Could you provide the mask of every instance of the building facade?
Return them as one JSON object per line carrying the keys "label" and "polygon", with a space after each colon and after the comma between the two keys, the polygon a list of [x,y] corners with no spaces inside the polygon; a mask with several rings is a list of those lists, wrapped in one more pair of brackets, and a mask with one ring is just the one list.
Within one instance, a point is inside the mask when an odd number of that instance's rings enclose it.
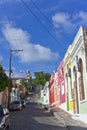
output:
{"label": "building facade", "polygon": [[49,88],[50,100],[50,105],[53,106],[54,104],[54,100],[55,102],[54,97],[54,84],[55,72],[53,72],[50,79],[49,84]]}
{"label": "building facade", "polygon": [[64,75],[63,62],[64,61],[62,61],[59,66],[57,72],[58,70],[58,93],[59,91],[58,98],[60,106],[61,107],[64,109],[65,109],[66,105],[65,106],[66,102],[66,98],[64,97],[66,97],[65,92],[66,94],[65,87]]}
{"label": "building facade", "polygon": [[54,107],[58,108],[57,107],[59,106],[58,97],[59,92],[57,91],[59,91],[58,88],[58,71],[56,71],[54,75]]}
{"label": "building facade", "polygon": [[49,106],[49,102],[50,104],[49,99],[49,82],[46,82],[45,86],[44,87],[41,91],[41,104],[43,104],[45,106]]}
{"label": "building facade", "polygon": [[[58,67],[57,72],[56,72],[51,75],[50,84],[50,102],[51,104],[55,104],[56,99],[58,98],[58,107],[59,106],[63,109],[71,113],[76,114],[82,114],[87,113],[87,29],[81,26],[78,31],[72,43],[68,48],[64,57],[61,63]],[[56,85],[58,89],[59,90],[55,91],[56,87]],[[56,93],[57,91],[57,95]],[[56,96],[57,98],[55,98]]]}
{"label": "building facade", "polygon": [[87,104],[87,30],[83,27],[81,26],[79,29],[77,34],[73,41],[72,45],[70,45],[65,55],[64,60],[64,74],[66,90],[66,99],[67,103],[66,105],[67,107],[67,111],[68,111],[72,112],[71,111],[76,114],[83,113],[87,112],[87,108],[86,110]]}

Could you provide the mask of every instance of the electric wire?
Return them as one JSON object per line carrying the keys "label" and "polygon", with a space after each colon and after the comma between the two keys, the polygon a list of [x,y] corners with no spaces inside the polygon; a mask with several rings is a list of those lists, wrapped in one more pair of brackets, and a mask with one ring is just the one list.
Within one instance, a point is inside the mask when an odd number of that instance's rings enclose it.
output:
{"label": "electric wire", "polygon": [[20,0],[23,4],[28,10],[28,11],[32,12],[31,13],[35,18],[43,27],[54,40],[58,43],[61,43],[59,45],[62,47],[63,51],[66,50],[65,47],[61,44],[62,43],[58,41],[55,37],[48,29],[41,21],[34,13],[26,3],[22,0]]}
{"label": "electric wire", "polygon": [[[53,28],[53,25],[49,18],[45,15],[36,3],[32,0],[30,0],[34,6],[35,8],[36,6],[36,8],[44,17],[49,23]],[[60,33],[64,36],[65,40],[67,39],[64,33],[60,32],[58,33]],[[56,31],[55,28],[54,30]]]}

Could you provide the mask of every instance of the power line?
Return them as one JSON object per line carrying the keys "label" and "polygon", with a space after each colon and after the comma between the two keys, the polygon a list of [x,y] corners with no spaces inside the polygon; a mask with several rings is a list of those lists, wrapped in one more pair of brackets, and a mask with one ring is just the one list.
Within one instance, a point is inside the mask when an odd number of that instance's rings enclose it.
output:
{"label": "power line", "polygon": [[47,20],[52,26],[53,26],[49,19],[48,18],[41,10],[34,2],[35,1],[31,0],[32,3],[39,11]]}
{"label": "power line", "polygon": [[23,4],[31,13],[35,18],[43,27],[49,34],[57,43],[60,43],[59,45],[65,50],[65,47],[58,41],[55,37],[48,29],[41,21],[34,13],[26,3],[22,0],[20,0]]}
{"label": "power line", "polygon": [[[37,8],[35,9],[39,9],[38,10],[44,17],[50,24],[53,28],[53,25],[49,19],[42,11],[38,6],[33,0],[30,0],[34,6],[35,7]],[[60,32],[64,37],[66,40],[66,35],[65,37],[64,33]]]}

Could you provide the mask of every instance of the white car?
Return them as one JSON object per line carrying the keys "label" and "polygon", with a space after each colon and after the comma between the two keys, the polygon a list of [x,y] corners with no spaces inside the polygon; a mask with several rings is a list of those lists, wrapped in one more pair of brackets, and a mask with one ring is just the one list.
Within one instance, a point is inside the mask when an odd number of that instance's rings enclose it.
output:
{"label": "white car", "polygon": [[11,102],[11,103],[9,107],[10,110],[22,110],[22,105],[21,101],[15,101]]}

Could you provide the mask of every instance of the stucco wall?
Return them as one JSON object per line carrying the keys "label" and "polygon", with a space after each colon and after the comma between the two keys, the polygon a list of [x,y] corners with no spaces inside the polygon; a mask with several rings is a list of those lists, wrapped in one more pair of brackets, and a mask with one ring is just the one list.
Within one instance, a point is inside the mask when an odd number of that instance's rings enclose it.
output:
{"label": "stucco wall", "polygon": [[80,103],[80,114],[85,113],[87,113],[87,101],[85,102]]}

